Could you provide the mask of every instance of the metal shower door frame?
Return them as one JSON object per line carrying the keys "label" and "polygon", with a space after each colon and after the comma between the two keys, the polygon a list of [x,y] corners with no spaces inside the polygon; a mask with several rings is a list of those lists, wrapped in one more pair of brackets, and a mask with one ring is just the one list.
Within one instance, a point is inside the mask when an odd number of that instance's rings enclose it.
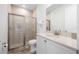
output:
{"label": "metal shower door frame", "polygon": [[[10,49],[9,48],[10,46],[9,41],[10,43],[9,39],[10,41],[9,34],[9,24],[10,18],[9,20],[10,16],[10,15],[14,15],[24,17],[24,22],[25,20],[25,16],[16,14],[10,13],[8,13],[8,52]],[[24,43],[24,47],[25,45],[25,28],[24,31],[24,41],[23,39]]]}

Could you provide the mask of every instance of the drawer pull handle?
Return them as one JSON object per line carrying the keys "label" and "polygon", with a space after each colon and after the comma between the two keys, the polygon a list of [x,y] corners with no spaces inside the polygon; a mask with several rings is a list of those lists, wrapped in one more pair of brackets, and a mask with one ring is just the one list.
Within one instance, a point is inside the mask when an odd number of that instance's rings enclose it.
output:
{"label": "drawer pull handle", "polygon": [[5,45],[4,47],[6,47]]}
{"label": "drawer pull handle", "polygon": [[45,43],[47,43],[47,40],[44,40]]}

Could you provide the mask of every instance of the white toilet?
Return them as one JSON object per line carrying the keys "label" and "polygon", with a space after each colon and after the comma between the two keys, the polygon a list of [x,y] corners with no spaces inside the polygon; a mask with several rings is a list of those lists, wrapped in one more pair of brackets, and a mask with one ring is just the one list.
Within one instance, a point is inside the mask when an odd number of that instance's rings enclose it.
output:
{"label": "white toilet", "polygon": [[27,43],[29,44],[31,48],[30,53],[35,53],[36,51],[36,39],[32,39],[34,40],[31,40]]}

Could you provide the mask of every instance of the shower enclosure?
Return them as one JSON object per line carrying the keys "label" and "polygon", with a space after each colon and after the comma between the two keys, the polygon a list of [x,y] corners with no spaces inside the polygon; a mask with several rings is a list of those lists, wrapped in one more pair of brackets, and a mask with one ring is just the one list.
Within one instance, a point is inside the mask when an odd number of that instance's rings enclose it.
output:
{"label": "shower enclosure", "polygon": [[21,47],[25,46],[26,43],[30,40],[35,39],[36,35],[36,19],[32,17],[28,17],[27,15],[27,17],[22,15],[20,15],[9,13],[9,18],[8,31],[8,50],[9,50]]}

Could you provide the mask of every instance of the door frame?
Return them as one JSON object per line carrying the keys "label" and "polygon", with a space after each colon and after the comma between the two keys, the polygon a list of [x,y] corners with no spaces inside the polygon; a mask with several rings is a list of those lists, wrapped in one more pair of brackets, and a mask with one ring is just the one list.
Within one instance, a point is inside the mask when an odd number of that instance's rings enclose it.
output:
{"label": "door frame", "polygon": [[[9,41],[10,43],[9,39],[10,41],[9,36],[9,25],[10,17],[9,19],[10,15],[14,15],[24,17],[24,22],[25,20],[25,16],[17,14],[12,13],[8,13],[8,52],[9,51],[12,49],[9,49],[10,46]],[[25,30],[24,32],[24,43],[23,41],[25,47]],[[13,49],[15,49],[14,47]]]}

